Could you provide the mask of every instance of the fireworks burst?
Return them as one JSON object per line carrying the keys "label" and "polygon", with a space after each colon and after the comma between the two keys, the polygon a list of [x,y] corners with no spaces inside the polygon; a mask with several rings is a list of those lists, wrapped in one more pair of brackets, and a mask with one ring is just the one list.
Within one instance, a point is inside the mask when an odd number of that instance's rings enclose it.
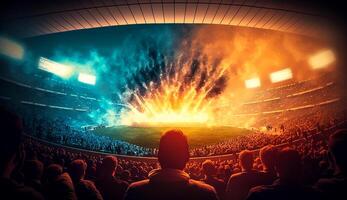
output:
{"label": "fireworks burst", "polygon": [[143,90],[136,89],[128,91],[131,94],[129,99],[126,100],[130,110],[121,113],[121,118],[122,124],[130,125],[134,125],[138,124],[143,125],[173,124],[188,124],[197,123],[212,124],[214,121],[213,114],[214,106],[218,96],[224,88],[227,80],[224,74],[227,68],[222,66],[217,63],[212,64],[205,59],[204,56],[194,56],[186,59],[183,55],[177,57],[177,61],[164,65],[159,72],[159,79],[156,83],[152,81],[147,83],[142,82]]}

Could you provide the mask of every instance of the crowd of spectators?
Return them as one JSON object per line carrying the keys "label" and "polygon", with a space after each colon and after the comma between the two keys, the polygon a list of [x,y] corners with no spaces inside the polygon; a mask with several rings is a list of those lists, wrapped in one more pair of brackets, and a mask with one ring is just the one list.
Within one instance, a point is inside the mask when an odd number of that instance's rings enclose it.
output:
{"label": "crowd of spectators", "polygon": [[[194,157],[212,156],[236,153],[246,149],[251,150],[258,149],[268,144],[277,145],[294,141],[320,132],[326,127],[330,127],[340,123],[346,119],[346,111],[340,109],[342,108],[337,106],[333,108],[326,110],[322,108],[318,109],[314,109],[309,112],[297,112],[276,118],[276,123],[271,123],[271,119],[262,122],[268,126],[265,130],[253,129],[252,132],[246,135],[232,137],[219,143],[192,148],[190,150],[190,155]],[[27,134],[54,143],[94,151],[124,155],[129,155],[147,157],[157,156],[158,148],[146,148],[123,141],[117,140],[108,136],[97,134],[91,130],[69,126],[69,120],[60,118],[53,120],[48,120],[48,118],[30,118],[29,120],[25,120],[24,123]]]}
{"label": "crowd of spectators", "polygon": [[[79,126],[73,126],[69,117],[24,117],[23,123],[25,135],[21,138],[21,128],[15,115],[1,109],[1,129],[4,135],[1,145],[1,173],[0,187],[5,199],[124,199],[220,199],[224,200],[291,199],[347,199],[343,188],[346,188],[346,165],[345,156],[342,152],[346,152],[346,130],[341,128],[346,128],[346,114],[343,103],[339,102],[311,108],[260,116],[253,124],[258,127],[264,126],[264,130],[260,128],[255,129],[249,134],[230,138],[220,143],[193,148],[189,148],[186,137],[180,130],[169,131],[163,135],[158,148],[146,148],[108,137]],[[269,107],[285,108],[285,105],[293,105],[310,102],[314,99],[330,98],[336,89],[333,84],[298,97],[286,97],[291,93],[300,91],[295,88],[301,84],[309,88],[313,87],[309,81],[277,90],[284,100],[268,101]],[[246,105],[253,111],[266,108],[263,103]],[[107,153],[120,155],[115,157]],[[277,93],[271,90],[272,96]]]}
{"label": "crowd of spectators", "polygon": [[57,118],[53,120],[50,120],[46,118],[29,118],[25,123],[26,132],[31,135],[35,137],[49,141],[55,143],[94,151],[107,152],[117,154],[127,155],[146,156],[152,156],[156,154],[156,149],[142,147],[122,141],[114,139],[110,137],[96,134],[91,130],[84,128],[70,126],[68,120],[61,118]]}
{"label": "crowd of spectators", "polygon": [[294,141],[320,132],[325,128],[334,126],[346,120],[347,118],[347,112],[340,105],[332,107],[333,106],[328,107],[306,110],[302,112],[287,113],[276,117],[272,116],[261,122],[265,128],[263,130],[255,129],[252,133],[245,135],[231,138],[217,144],[209,145],[197,148],[191,150],[191,155],[196,156],[204,156],[221,155],[231,153],[239,152],[242,150],[247,149],[251,150],[258,149],[268,144],[277,145]]}
{"label": "crowd of spectators", "polygon": [[189,159],[189,148],[186,136],[179,130],[168,131],[161,137],[158,153],[158,159],[122,157],[117,158],[113,156],[67,148],[62,146],[52,145],[26,137],[22,138],[22,130],[19,119],[11,113],[1,110],[0,127],[2,131],[0,168],[1,172],[0,186],[3,197],[14,199],[125,199],[246,199],[346,199],[346,160],[347,134],[346,123],[341,123],[333,127],[326,128],[318,134],[313,134],[305,138],[280,146],[269,145],[262,148],[259,152],[246,150],[229,157],[210,157],[210,159]]}
{"label": "crowd of spectators", "polygon": [[[234,127],[258,127],[251,134],[231,138],[219,143],[199,147],[190,149],[190,155],[196,157],[220,155],[240,152],[242,150],[247,149],[251,150],[258,149],[267,144],[271,144],[276,145],[293,141],[312,134],[323,127],[335,124],[342,118],[346,119],[346,112],[341,112],[341,107],[345,102],[340,102],[327,105],[293,111],[289,111],[273,114],[264,114],[253,117],[247,116],[236,116],[231,122],[239,123]],[[26,113],[28,116],[24,117],[24,125],[26,133],[37,138],[52,142],[57,144],[89,150],[124,155],[143,156],[145,157],[156,156],[159,150],[155,148],[147,148],[126,142],[114,139],[77,126],[73,126],[74,121],[84,121],[79,117],[79,113],[72,112],[63,117],[57,115],[53,117],[49,114],[57,112],[48,112],[43,116],[41,110],[33,116],[31,106]],[[299,104],[305,104],[305,102],[317,102],[312,99],[334,98],[341,93],[337,91],[337,84],[333,84],[331,75],[327,75],[315,79],[299,82],[276,88],[254,92],[251,98],[261,100],[278,97],[284,98],[283,99],[274,101],[269,101],[261,103],[244,105],[241,109],[245,111],[249,110],[254,113],[258,108],[262,110],[271,110],[275,107],[278,109]],[[309,90],[316,87],[321,87],[321,89],[301,95],[290,97],[286,96]],[[14,93],[23,92],[17,89],[9,89]],[[53,95],[52,98],[58,101],[62,101]],[[344,116],[335,116],[337,112],[339,114],[343,113]],[[264,105],[266,105],[270,109],[264,109]],[[266,129],[260,129],[259,127],[266,127]],[[248,125],[248,121],[254,122]],[[21,114],[25,112],[18,110]],[[27,96],[36,96],[34,95],[24,95]],[[70,91],[68,88],[65,92]],[[50,96],[46,94],[42,96]]]}

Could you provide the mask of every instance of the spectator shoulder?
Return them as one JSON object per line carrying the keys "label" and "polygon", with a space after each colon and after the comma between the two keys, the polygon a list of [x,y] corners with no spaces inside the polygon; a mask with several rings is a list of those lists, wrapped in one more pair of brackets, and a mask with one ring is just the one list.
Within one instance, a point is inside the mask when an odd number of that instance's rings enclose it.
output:
{"label": "spectator shoulder", "polygon": [[147,180],[144,180],[132,183],[133,184],[130,184],[125,193],[124,198],[126,200],[133,200],[138,199],[138,198],[145,189],[144,188],[149,185],[149,179],[145,179]]}
{"label": "spectator shoulder", "polygon": [[267,186],[261,185],[263,186],[257,186],[250,189],[249,193],[260,193],[268,190],[271,189]]}
{"label": "spectator shoulder", "polygon": [[87,180],[83,180],[83,183],[89,188],[96,189],[96,187],[93,181]]}
{"label": "spectator shoulder", "polygon": [[129,189],[134,189],[143,187],[149,184],[149,179],[145,179],[145,180],[135,182],[130,184],[128,188]]}
{"label": "spectator shoulder", "polygon": [[190,178],[189,183],[190,185],[199,189],[202,191],[210,193],[216,193],[215,189],[213,189],[215,188],[201,181],[198,181],[191,179]]}
{"label": "spectator shoulder", "polygon": [[[271,190],[271,187],[269,186],[257,186],[255,187],[254,187],[250,189],[247,197],[246,200],[254,200],[267,199],[265,198],[264,197],[264,193],[267,194],[267,192]],[[266,198],[266,195],[265,196]]]}
{"label": "spectator shoulder", "polygon": [[330,189],[336,186],[337,182],[337,180],[333,178],[321,178],[323,179],[319,179],[313,187],[315,189],[321,191],[321,190],[325,190]]}

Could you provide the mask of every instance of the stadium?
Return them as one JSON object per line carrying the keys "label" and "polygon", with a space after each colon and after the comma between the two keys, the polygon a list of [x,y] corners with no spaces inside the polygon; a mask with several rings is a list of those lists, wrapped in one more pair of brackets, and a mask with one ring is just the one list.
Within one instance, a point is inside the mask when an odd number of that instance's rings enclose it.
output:
{"label": "stadium", "polygon": [[45,1],[10,1],[5,3],[0,17],[0,79],[1,133],[4,137],[1,142],[1,168],[3,175],[0,186],[4,191],[0,195],[10,195],[16,199],[135,199],[345,199],[346,173],[347,104],[346,81],[345,30],[342,7],[328,6],[328,2],[303,2],[247,1],[60,1],[56,3]]}

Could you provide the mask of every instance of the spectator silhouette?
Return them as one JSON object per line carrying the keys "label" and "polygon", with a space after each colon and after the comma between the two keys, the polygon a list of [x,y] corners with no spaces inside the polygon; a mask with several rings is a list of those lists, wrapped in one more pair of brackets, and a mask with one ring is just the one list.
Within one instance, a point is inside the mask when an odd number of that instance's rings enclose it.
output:
{"label": "spectator silhouette", "polygon": [[155,169],[149,173],[149,179],[133,183],[129,187],[125,195],[125,200],[141,199],[148,200],[164,199],[171,200],[190,200],[194,199],[209,200],[213,200],[218,199],[215,191],[213,187],[198,181],[190,179],[189,175],[183,171],[184,168],[189,159],[188,140],[181,130],[171,130],[164,133],[161,138],[159,146],[158,160],[162,169]]}
{"label": "spectator silhouette", "polygon": [[271,200],[275,199],[288,200],[296,200],[319,199],[317,194],[312,188],[301,185],[301,179],[302,163],[301,158],[298,151],[288,148],[279,151],[278,154],[276,164],[276,170],[280,178],[271,185],[258,186],[251,189],[248,196],[247,200]]}
{"label": "spectator silhouette", "polygon": [[332,178],[327,178],[321,179],[317,182],[315,186],[319,191],[323,193],[325,199],[347,199],[347,194],[346,190],[347,186],[347,180],[346,176],[347,170],[347,158],[346,154],[347,150],[347,129],[337,130],[333,135],[330,136],[329,141],[329,156],[331,161],[334,168],[334,174]]}
{"label": "spectator silhouette", "polygon": [[225,184],[223,180],[216,177],[216,169],[213,162],[211,160],[207,160],[203,162],[202,165],[203,172],[205,176],[201,181],[202,181],[207,184],[213,186],[217,193],[219,198],[223,199],[224,195],[225,188]]}
{"label": "spectator silhouette", "polygon": [[239,160],[242,171],[238,173],[232,175],[229,179],[226,190],[226,199],[235,200],[242,200],[246,199],[248,193],[251,188],[260,185],[264,184],[264,174],[260,172],[253,169],[253,165],[254,161],[253,154],[251,151],[245,150],[239,153]]}
{"label": "spectator silhouette", "polygon": [[1,134],[0,145],[0,190],[1,198],[18,199],[43,199],[42,195],[33,189],[19,184],[12,178],[13,174],[16,170],[20,169],[25,157],[24,151],[22,143],[22,127],[21,120],[14,114],[0,107],[0,130]]}
{"label": "spectator silhouette", "polygon": [[78,159],[79,160],[75,160],[70,164],[69,169],[69,173],[72,179],[76,193],[78,199],[81,200],[101,200],[103,199],[100,193],[92,181],[86,180],[84,178],[86,172],[87,166],[86,162],[84,160]]}
{"label": "spectator silhouette", "polygon": [[71,178],[68,173],[63,173],[63,170],[61,166],[57,164],[52,164],[47,167],[47,168],[44,174],[45,181],[44,182],[44,187],[43,187],[45,199],[52,200],[58,200],[62,199],[69,200],[76,200],[77,198]]}
{"label": "spectator silhouette", "polygon": [[43,163],[37,160],[27,160],[26,162],[25,160],[24,166],[23,168],[25,185],[26,185],[33,188],[34,189],[39,192],[42,193],[42,187],[41,180],[43,172]]}
{"label": "spectator silhouette", "polygon": [[277,176],[275,168],[275,162],[277,154],[277,149],[273,145],[269,145],[264,147],[259,151],[259,156],[262,163],[263,169],[262,174],[261,172],[262,178],[261,184],[264,185],[272,184],[277,178]]}
{"label": "spectator silhouette", "polygon": [[[130,180],[131,174],[129,170],[123,170],[120,175],[120,178],[123,180]],[[125,183],[128,185],[128,182]]]}
{"label": "spectator silhouette", "polygon": [[85,179],[95,181],[96,179],[96,165],[94,161],[94,160],[89,159],[87,162],[87,166],[86,175]]}
{"label": "spectator silhouette", "polygon": [[118,162],[116,157],[112,156],[106,156],[102,161],[101,165],[98,169],[98,176],[96,181],[96,185],[105,200],[113,200],[122,199],[128,186],[128,183],[124,181],[120,180],[115,177],[115,173],[117,168]]}

